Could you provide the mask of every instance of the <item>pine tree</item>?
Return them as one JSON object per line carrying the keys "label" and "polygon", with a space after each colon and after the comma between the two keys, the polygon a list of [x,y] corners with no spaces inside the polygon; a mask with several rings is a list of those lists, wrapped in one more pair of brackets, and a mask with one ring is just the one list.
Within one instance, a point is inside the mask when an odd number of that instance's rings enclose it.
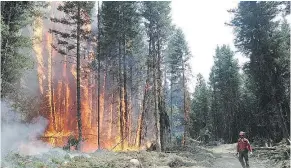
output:
{"label": "pine tree", "polygon": [[21,78],[25,69],[31,69],[33,66],[32,61],[29,56],[31,51],[27,52],[26,51],[32,48],[32,39],[28,36],[21,32],[27,25],[32,24],[36,17],[42,17],[44,13],[43,14],[42,10],[47,4],[43,2],[6,2],[2,1],[1,4],[1,77],[2,81],[1,98],[8,98],[8,96],[13,99],[19,95],[14,93],[17,89]]}
{"label": "pine tree", "polygon": [[52,47],[56,50],[61,54],[68,57],[76,58],[77,78],[76,76],[77,84],[77,112],[78,134],[78,150],[82,149],[81,148],[82,136],[81,103],[81,96],[80,75],[80,71],[81,71],[80,67],[81,43],[88,39],[90,34],[90,30],[86,29],[86,25],[90,24],[90,19],[89,15],[91,12],[91,10],[94,6],[94,2],[73,2],[67,1],[69,2],[65,2],[58,7],[58,10],[64,12],[65,14],[64,18],[51,18],[51,22],[52,21],[56,23],[60,23],[67,26],[70,26],[71,30],[70,32],[66,32],[59,30],[52,29],[49,31],[56,36],[58,42],[58,46],[52,44]]}
{"label": "pine tree", "polygon": [[[176,105],[178,108],[183,109],[181,112],[184,116],[184,141],[185,143],[186,133],[187,135],[188,117],[189,115],[186,109],[187,109],[186,105],[187,83],[186,73],[188,68],[187,62],[188,62],[190,57],[190,53],[183,33],[181,29],[176,29],[169,42],[168,49],[168,54],[167,61],[170,77],[170,82],[171,88],[170,95],[171,93],[170,99],[171,103],[171,114],[170,112],[171,120],[171,129],[173,133],[173,119],[172,115],[173,111],[173,105]],[[181,98],[178,104],[174,102],[173,103],[173,99]],[[177,94],[178,97],[174,98],[173,94]],[[181,93],[178,92],[181,91]]]}
{"label": "pine tree", "polygon": [[[155,136],[157,147],[157,151],[161,151],[163,147],[161,143],[161,137],[163,133],[164,126],[161,126],[160,123],[165,123],[160,121],[165,119],[160,116],[165,116],[164,103],[164,97],[162,91],[162,72],[161,74],[162,69],[161,65],[163,61],[162,54],[162,49],[165,44],[166,43],[170,26],[170,2],[143,2],[143,12],[142,14],[146,21],[145,23],[147,35],[149,39],[149,48],[148,69],[148,73],[147,78],[146,85],[153,85],[152,91],[152,95],[154,111],[155,127]],[[147,99],[146,95],[144,99]]]}
{"label": "pine tree", "polygon": [[[118,74],[118,78],[119,104],[119,129],[120,134],[121,148],[123,149],[124,145],[124,141],[129,135],[129,118],[131,114],[129,114],[128,83],[128,73],[129,69],[128,60],[131,59],[133,52],[133,46],[132,41],[137,37],[139,22],[139,15],[137,9],[137,2],[104,2],[102,6],[103,32],[103,39],[101,43],[103,49],[103,53],[109,57],[109,59],[116,61],[119,70],[112,72]],[[113,65],[112,70],[117,66]],[[121,102],[124,101],[124,103]]]}
{"label": "pine tree", "polygon": [[249,72],[250,77],[253,82],[253,92],[257,97],[259,105],[258,114],[255,114],[257,124],[253,126],[255,128],[259,126],[258,131],[263,132],[262,136],[266,138],[280,139],[273,130],[277,127],[281,128],[283,137],[286,138],[289,136],[289,127],[286,126],[289,124],[290,108],[288,101],[290,101],[283,96],[287,92],[288,94],[288,86],[289,84],[287,78],[289,78],[289,69],[284,68],[286,64],[279,63],[279,60],[288,60],[287,56],[290,51],[290,44],[287,48],[287,44],[290,43],[290,36],[282,32],[287,32],[288,28],[285,26],[279,26],[281,21],[275,21],[274,19],[285,11],[288,13],[288,10],[284,10],[285,6],[280,2],[240,2],[238,8],[231,11],[234,15],[230,25],[234,27],[236,39],[235,38],[235,43],[238,48],[245,56],[251,59],[247,64],[246,68]]}
{"label": "pine tree", "polygon": [[[236,124],[237,122],[237,116],[239,112],[238,105],[239,107],[239,99],[240,95],[239,90],[240,83],[238,71],[239,69],[237,60],[233,59],[234,53],[230,50],[229,46],[224,45],[216,49],[216,54],[214,58],[214,65],[212,68],[210,76],[210,82],[211,90],[213,96],[211,106],[211,111],[213,118],[214,127],[214,131],[216,135],[216,138],[222,138],[226,141],[230,142],[234,142],[238,131],[240,127]],[[227,120],[229,122],[223,122]]]}
{"label": "pine tree", "polygon": [[209,112],[210,108],[209,95],[210,97],[209,91],[206,84],[205,80],[201,74],[198,74],[197,77],[197,81],[195,89],[193,96],[192,102],[191,117],[191,122],[192,132],[191,130],[192,137],[198,138],[202,134],[199,134],[202,129],[210,126],[210,119]]}

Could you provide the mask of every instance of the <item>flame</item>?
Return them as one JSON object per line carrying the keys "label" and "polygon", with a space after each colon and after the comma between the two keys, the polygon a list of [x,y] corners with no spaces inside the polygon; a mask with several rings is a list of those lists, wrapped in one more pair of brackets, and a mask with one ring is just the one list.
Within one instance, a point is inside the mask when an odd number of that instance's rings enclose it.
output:
{"label": "flame", "polygon": [[[76,75],[76,64],[68,62],[69,57],[63,56],[53,50],[51,44],[56,42],[51,34],[47,32],[48,28],[60,29],[64,26],[48,22],[39,17],[34,21],[34,35],[38,39],[33,41],[33,47],[36,56],[39,88],[41,95],[44,96],[44,107],[40,113],[50,121],[43,136],[41,139],[53,146],[62,147],[66,145],[69,136],[73,136],[77,138],[78,133],[76,117]],[[102,72],[102,78],[97,80],[101,80],[102,84],[100,98],[100,135],[97,134],[97,112],[96,107],[97,101],[96,86],[96,79],[95,81],[96,72],[90,69],[88,65],[94,60],[93,48],[81,60],[81,105],[83,141],[81,147],[83,152],[90,152],[94,151],[98,148],[97,143],[98,136],[100,140],[100,147],[104,149],[113,149],[113,151],[128,150],[140,150],[139,146],[132,142],[134,138],[132,133],[133,129],[133,114],[131,104],[132,102],[128,101],[128,111],[125,110],[124,88],[122,88],[122,96],[121,100],[118,93],[112,91],[110,95],[107,94],[107,90],[112,88],[106,88],[106,73]],[[59,2],[51,2],[51,11],[55,17],[64,15],[59,11],[55,10]],[[120,127],[120,122],[119,117],[122,115],[123,128]],[[136,136],[138,136],[141,127],[138,125]],[[91,30],[91,25],[87,25],[85,30]],[[124,134],[123,141],[120,136],[121,130]],[[119,108],[120,102],[122,106],[121,114]],[[108,95],[109,101],[104,98]],[[141,119],[139,118],[139,124]],[[123,149],[121,145],[123,143]],[[118,101],[118,103],[113,102]]]}
{"label": "flame", "polygon": [[138,121],[138,126],[136,136],[136,146],[139,146],[141,142],[141,140],[139,135],[141,134],[141,130],[142,118],[142,114],[140,113]]}
{"label": "flame", "polygon": [[42,48],[41,43],[42,39],[43,27],[43,23],[41,17],[36,17],[35,21],[34,22],[35,28],[33,32],[34,39],[33,42],[33,48],[36,54],[36,56],[38,64],[38,68],[37,68],[39,84],[41,94],[43,94],[43,86],[44,74],[43,69],[44,69],[42,53]]}

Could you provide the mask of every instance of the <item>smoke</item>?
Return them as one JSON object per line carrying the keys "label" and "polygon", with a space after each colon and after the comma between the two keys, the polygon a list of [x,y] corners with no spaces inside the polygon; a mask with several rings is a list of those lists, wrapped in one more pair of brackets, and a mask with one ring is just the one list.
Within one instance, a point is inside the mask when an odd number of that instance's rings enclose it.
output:
{"label": "smoke", "polygon": [[11,106],[6,102],[1,102],[1,155],[1,159],[5,157],[8,153],[18,153],[21,155],[34,155],[43,153],[48,151],[51,147],[38,139],[39,136],[43,135],[47,125],[48,125],[48,121],[45,118],[41,117],[34,118],[31,123],[24,123],[20,114],[12,110]]}

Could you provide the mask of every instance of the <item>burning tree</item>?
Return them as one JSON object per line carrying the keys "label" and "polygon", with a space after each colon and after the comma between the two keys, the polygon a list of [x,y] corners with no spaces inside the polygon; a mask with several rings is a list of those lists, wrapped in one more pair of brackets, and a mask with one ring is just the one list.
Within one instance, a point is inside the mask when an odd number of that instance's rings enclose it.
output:
{"label": "burning tree", "polygon": [[53,22],[62,24],[70,27],[70,30],[66,30],[62,29],[63,30],[50,29],[50,32],[54,34],[57,38],[57,46],[52,43],[52,47],[60,53],[68,58],[72,58],[74,62],[76,57],[76,65],[77,73],[76,77],[77,83],[77,112],[78,134],[78,148],[80,151],[80,144],[82,140],[82,136],[81,103],[81,85],[80,72],[81,70],[80,65],[81,65],[80,61],[81,49],[82,49],[80,45],[86,41],[89,37],[90,33],[90,28],[87,27],[91,22],[89,15],[88,15],[94,6],[94,2],[73,2],[67,1],[69,2],[63,2],[63,4],[59,5],[57,9],[65,13],[64,17],[60,18],[52,17],[51,20]]}

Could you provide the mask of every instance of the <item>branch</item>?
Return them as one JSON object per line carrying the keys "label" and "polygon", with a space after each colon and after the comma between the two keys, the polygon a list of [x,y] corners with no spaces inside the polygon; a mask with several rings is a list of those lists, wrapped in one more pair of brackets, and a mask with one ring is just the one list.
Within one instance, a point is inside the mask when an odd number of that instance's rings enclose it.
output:
{"label": "branch", "polygon": [[64,18],[60,19],[51,17],[50,20],[53,22],[55,22],[64,24],[69,25],[74,25],[78,23],[76,22],[70,22],[66,19]]}

